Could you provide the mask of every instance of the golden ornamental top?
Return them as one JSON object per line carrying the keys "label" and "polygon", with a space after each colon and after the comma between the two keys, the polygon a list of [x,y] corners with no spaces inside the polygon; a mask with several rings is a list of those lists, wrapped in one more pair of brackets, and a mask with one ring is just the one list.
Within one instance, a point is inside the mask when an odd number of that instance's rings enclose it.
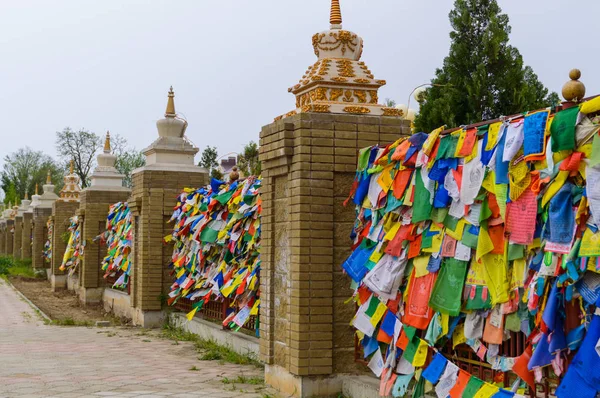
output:
{"label": "golden ornamental top", "polygon": [[569,74],[571,80],[566,83],[565,84],[562,89],[562,95],[566,101],[580,102],[585,96],[586,90],[585,86],[582,82],[578,81],[581,76],[581,71],[578,69],[572,69]]}
{"label": "golden ornamental top", "polygon": [[104,146],[104,152],[109,153],[111,150],[110,138],[110,134],[109,131],[107,131]]}
{"label": "golden ornamental top", "polygon": [[330,24],[333,25],[341,25],[342,23],[342,18],[339,0],[332,0],[330,18]]}
{"label": "golden ornamental top", "polygon": [[71,159],[70,163],[70,167],[69,171],[70,170],[69,174],[73,174],[74,172],[74,161],[75,160]]}
{"label": "golden ornamental top", "polygon": [[51,176],[51,171],[49,170],[48,169],[47,174],[46,184],[50,185],[52,183]]}
{"label": "golden ornamental top", "polygon": [[168,94],[168,101],[165,116],[174,116],[176,115],[174,101],[174,93],[172,85]]}
{"label": "golden ornamental top", "polygon": [[35,195],[38,195],[38,185],[36,182],[35,191]]}

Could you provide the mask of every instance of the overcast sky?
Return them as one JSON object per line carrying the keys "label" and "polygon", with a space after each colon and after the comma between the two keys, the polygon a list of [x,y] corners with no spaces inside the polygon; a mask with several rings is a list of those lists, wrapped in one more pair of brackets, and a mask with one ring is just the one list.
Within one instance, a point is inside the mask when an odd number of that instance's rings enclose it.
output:
{"label": "overcast sky", "polygon": [[[103,133],[107,130],[124,136],[131,146],[141,149],[157,138],[155,123],[164,113],[169,85],[173,85],[176,93],[176,109],[189,121],[188,136],[201,150],[207,145],[217,146],[220,154],[239,150],[250,140],[256,140],[261,127],[294,107],[295,99],[287,91],[316,59],[311,44],[312,34],[329,28],[329,0],[37,0],[0,0],[0,113],[2,120],[0,159],[25,145],[55,155],[55,132],[67,126]],[[448,52],[450,27],[448,16],[454,0],[341,0],[344,28],[360,34],[365,42],[363,59],[378,79],[386,79],[389,84],[380,90],[380,99],[391,98],[403,104],[414,87],[430,80]],[[547,87],[559,93],[571,67],[581,68],[588,95],[600,92],[600,73],[594,71],[600,58],[596,41],[600,0],[499,0],[500,6],[509,15],[512,28],[511,40]]]}

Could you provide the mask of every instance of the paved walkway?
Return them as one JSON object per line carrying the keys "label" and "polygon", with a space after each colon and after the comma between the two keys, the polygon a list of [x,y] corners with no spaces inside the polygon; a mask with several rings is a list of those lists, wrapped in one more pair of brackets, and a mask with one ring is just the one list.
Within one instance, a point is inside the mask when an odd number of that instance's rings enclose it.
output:
{"label": "paved walkway", "polygon": [[181,342],[177,345],[171,341],[158,339],[154,331],[150,334],[140,333],[140,329],[67,327],[46,326],[28,304],[22,300],[8,284],[0,279],[0,397],[214,397],[274,397],[273,392],[261,386],[223,383],[223,378],[234,380],[241,375],[248,377],[262,376],[262,370],[254,367],[220,363],[215,361],[200,361],[192,344]]}

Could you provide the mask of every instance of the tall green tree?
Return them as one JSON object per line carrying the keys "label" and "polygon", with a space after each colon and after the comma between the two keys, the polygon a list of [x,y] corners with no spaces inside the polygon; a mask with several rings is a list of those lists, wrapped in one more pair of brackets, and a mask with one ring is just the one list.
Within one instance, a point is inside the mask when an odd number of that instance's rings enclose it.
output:
{"label": "tall green tree", "polygon": [[209,171],[211,178],[222,179],[224,174],[219,170],[218,157],[218,152],[216,147],[207,146],[202,152],[200,161],[198,165]]}
{"label": "tall green tree", "polygon": [[245,145],[242,153],[238,157],[238,165],[239,169],[243,174],[244,176],[248,176],[252,175],[259,176],[261,173],[261,164],[259,160],[259,148],[256,142],[252,141]]}
{"label": "tall green tree", "polygon": [[450,52],[444,60],[442,68],[436,70],[436,75],[431,82],[435,86],[428,89],[415,123],[418,130],[428,132],[445,124],[452,127],[545,107],[558,102],[558,95],[554,93],[550,94],[529,66],[525,66],[520,52],[508,43],[511,30],[508,16],[502,12],[496,0],[456,0],[453,9],[449,15],[452,28]]}
{"label": "tall green tree", "polygon": [[82,129],[75,131],[67,127],[61,131],[56,133],[56,147],[58,155],[64,162],[68,163],[72,160],[74,163],[74,172],[80,179],[82,188],[89,186],[90,178],[92,172],[96,161],[96,153],[101,148],[103,141],[96,133]]}
{"label": "tall green tree", "polygon": [[28,147],[18,149],[20,150],[5,156],[3,168],[0,177],[0,184],[5,194],[5,202],[11,201],[14,204],[16,200],[20,201],[25,195],[26,192],[30,198],[34,194],[36,184],[39,185],[40,191],[43,184],[45,183],[48,170],[50,171],[52,180],[58,188],[62,187],[62,168],[49,156],[40,151],[35,151]]}

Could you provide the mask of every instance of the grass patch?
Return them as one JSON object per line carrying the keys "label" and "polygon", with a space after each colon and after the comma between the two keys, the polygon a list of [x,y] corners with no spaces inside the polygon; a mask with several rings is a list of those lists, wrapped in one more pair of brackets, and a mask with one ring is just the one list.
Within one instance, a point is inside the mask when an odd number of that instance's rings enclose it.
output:
{"label": "grass patch", "polygon": [[89,327],[94,326],[94,322],[90,321],[81,321],[75,320],[71,318],[66,318],[64,319],[58,319],[50,321],[46,321],[45,323],[50,325],[57,326],[84,326]]}
{"label": "grass patch", "polygon": [[0,276],[3,276],[5,278],[10,276],[14,277],[35,278],[39,277],[32,268],[31,259],[21,260],[14,259],[10,256],[0,256]]}
{"label": "grass patch", "polygon": [[234,379],[230,379],[226,377],[225,377],[221,380],[223,384],[243,384],[256,385],[260,385],[264,384],[264,379],[259,377],[247,377],[243,375],[241,375]]}
{"label": "grass patch", "polygon": [[176,342],[185,341],[194,343],[196,350],[200,355],[197,359],[211,361],[221,361],[235,364],[246,365],[253,365],[259,368],[263,366],[253,354],[240,354],[227,347],[217,344],[215,341],[202,339],[197,335],[186,331],[167,322],[163,326],[161,337],[172,340]]}

